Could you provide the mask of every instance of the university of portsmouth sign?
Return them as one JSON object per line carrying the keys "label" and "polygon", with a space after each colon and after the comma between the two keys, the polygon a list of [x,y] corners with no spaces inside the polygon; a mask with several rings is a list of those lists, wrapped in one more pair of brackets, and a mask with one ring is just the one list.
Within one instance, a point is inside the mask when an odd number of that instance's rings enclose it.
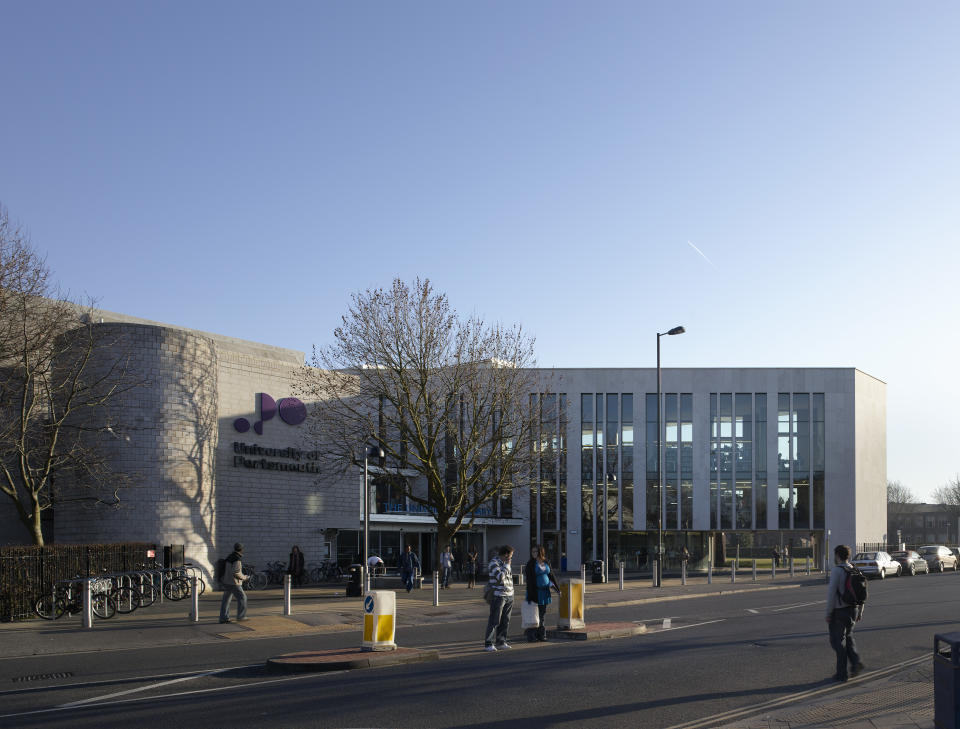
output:
{"label": "university of portsmouth sign", "polygon": [[[316,451],[305,451],[292,447],[283,448],[262,446],[238,441],[233,441],[233,467],[267,471],[284,472],[318,473],[317,462],[319,455]],[[300,425],[306,418],[306,408],[298,398],[289,397],[276,401],[267,393],[257,393],[256,399],[260,417],[252,426],[256,434],[263,435],[264,423],[279,415],[280,420],[291,426]],[[234,430],[240,433],[248,433],[252,427],[248,419],[240,417],[233,422]]]}

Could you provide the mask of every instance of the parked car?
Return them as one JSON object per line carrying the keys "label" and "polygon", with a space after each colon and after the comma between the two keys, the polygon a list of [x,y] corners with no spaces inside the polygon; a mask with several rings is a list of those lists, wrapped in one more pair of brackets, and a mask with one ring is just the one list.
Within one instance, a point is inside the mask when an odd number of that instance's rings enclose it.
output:
{"label": "parked car", "polygon": [[891,558],[888,553],[881,551],[874,552],[862,552],[855,555],[851,563],[867,576],[874,576],[884,579],[887,575],[900,576],[902,569],[901,564]]}
{"label": "parked car", "polygon": [[958,562],[958,558],[950,549],[945,546],[939,545],[927,545],[917,548],[919,553],[927,562],[932,572],[933,571],[943,572],[947,569],[957,570]]}
{"label": "parked car", "polygon": [[911,550],[904,551],[895,551],[890,553],[891,558],[901,564],[902,572],[913,576],[918,572],[929,573],[930,569],[926,560],[916,552]]}

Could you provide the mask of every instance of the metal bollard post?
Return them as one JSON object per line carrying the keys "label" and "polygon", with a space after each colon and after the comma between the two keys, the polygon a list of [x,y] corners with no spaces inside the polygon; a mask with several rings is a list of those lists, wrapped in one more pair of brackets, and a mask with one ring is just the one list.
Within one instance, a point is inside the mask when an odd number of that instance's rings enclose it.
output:
{"label": "metal bollard post", "polygon": [[776,575],[776,562],[772,560],[771,567],[771,579],[775,581]]}
{"label": "metal bollard post", "polygon": [[284,598],[283,615],[288,616],[292,614],[292,575],[286,574],[288,575],[284,575]]}
{"label": "metal bollard post", "polygon": [[525,584],[524,580],[525,578],[523,570],[521,570],[518,574],[518,583],[521,587]]}
{"label": "metal bollard post", "polygon": [[756,559],[753,560],[752,571],[752,581],[755,582],[757,581],[757,563]]}
{"label": "metal bollard post", "polygon": [[190,580],[191,590],[191,610],[189,618],[191,622],[199,622],[199,600],[198,579],[196,574],[191,574]]}
{"label": "metal bollard post", "polygon": [[658,560],[652,560],[652,573],[651,577],[652,581],[652,587],[656,588],[658,585],[657,579],[658,571]]}
{"label": "metal bollard post", "polygon": [[731,583],[736,583],[736,564],[734,563],[731,568]]}
{"label": "metal bollard post", "polygon": [[93,625],[92,597],[91,586],[91,581],[89,578],[82,581],[82,620],[84,629],[92,629]]}
{"label": "metal bollard post", "polygon": [[433,575],[433,606],[439,606],[439,572],[434,570]]}
{"label": "metal bollard post", "polygon": [[681,564],[681,584],[686,587],[687,581],[687,563],[685,559]]}
{"label": "metal bollard post", "polygon": [[795,576],[794,563],[794,557],[792,556],[790,557],[789,568],[789,573],[791,578]]}
{"label": "metal bollard post", "polygon": [[619,564],[619,590],[622,591],[624,590],[624,574],[625,564],[622,560]]}
{"label": "metal bollard post", "polygon": [[707,567],[708,565],[707,576],[707,583],[712,585],[713,577],[713,564],[711,560],[708,560]]}
{"label": "metal bollard post", "polygon": [[581,563],[581,580],[583,587],[584,595],[586,590],[586,565]]}
{"label": "metal bollard post", "polygon": [[806,558],[806,567],[805,571],[808,576],[811,574],[811,563],[810,558],[808,555]]}

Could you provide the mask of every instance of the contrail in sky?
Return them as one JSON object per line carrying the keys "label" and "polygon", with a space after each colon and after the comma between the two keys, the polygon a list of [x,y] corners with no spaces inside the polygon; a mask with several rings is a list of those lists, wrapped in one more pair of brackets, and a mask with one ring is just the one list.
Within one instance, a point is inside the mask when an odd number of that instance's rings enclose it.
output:
{"label": "contrail in sky", "polygon": [[714,266],[713,262],[696,246],[688,240],[688,244],[702,257],[712,266]]}

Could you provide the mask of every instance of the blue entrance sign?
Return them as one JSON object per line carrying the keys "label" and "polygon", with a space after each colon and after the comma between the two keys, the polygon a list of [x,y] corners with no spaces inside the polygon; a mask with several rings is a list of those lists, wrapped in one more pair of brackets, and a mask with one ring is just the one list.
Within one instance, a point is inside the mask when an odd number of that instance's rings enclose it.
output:
{"label": "blue entrance sign", "polygon": [[364,608],[366,613],[372,613],[374,605],[374,600],[372,596],[366,596],[364,603]]}

